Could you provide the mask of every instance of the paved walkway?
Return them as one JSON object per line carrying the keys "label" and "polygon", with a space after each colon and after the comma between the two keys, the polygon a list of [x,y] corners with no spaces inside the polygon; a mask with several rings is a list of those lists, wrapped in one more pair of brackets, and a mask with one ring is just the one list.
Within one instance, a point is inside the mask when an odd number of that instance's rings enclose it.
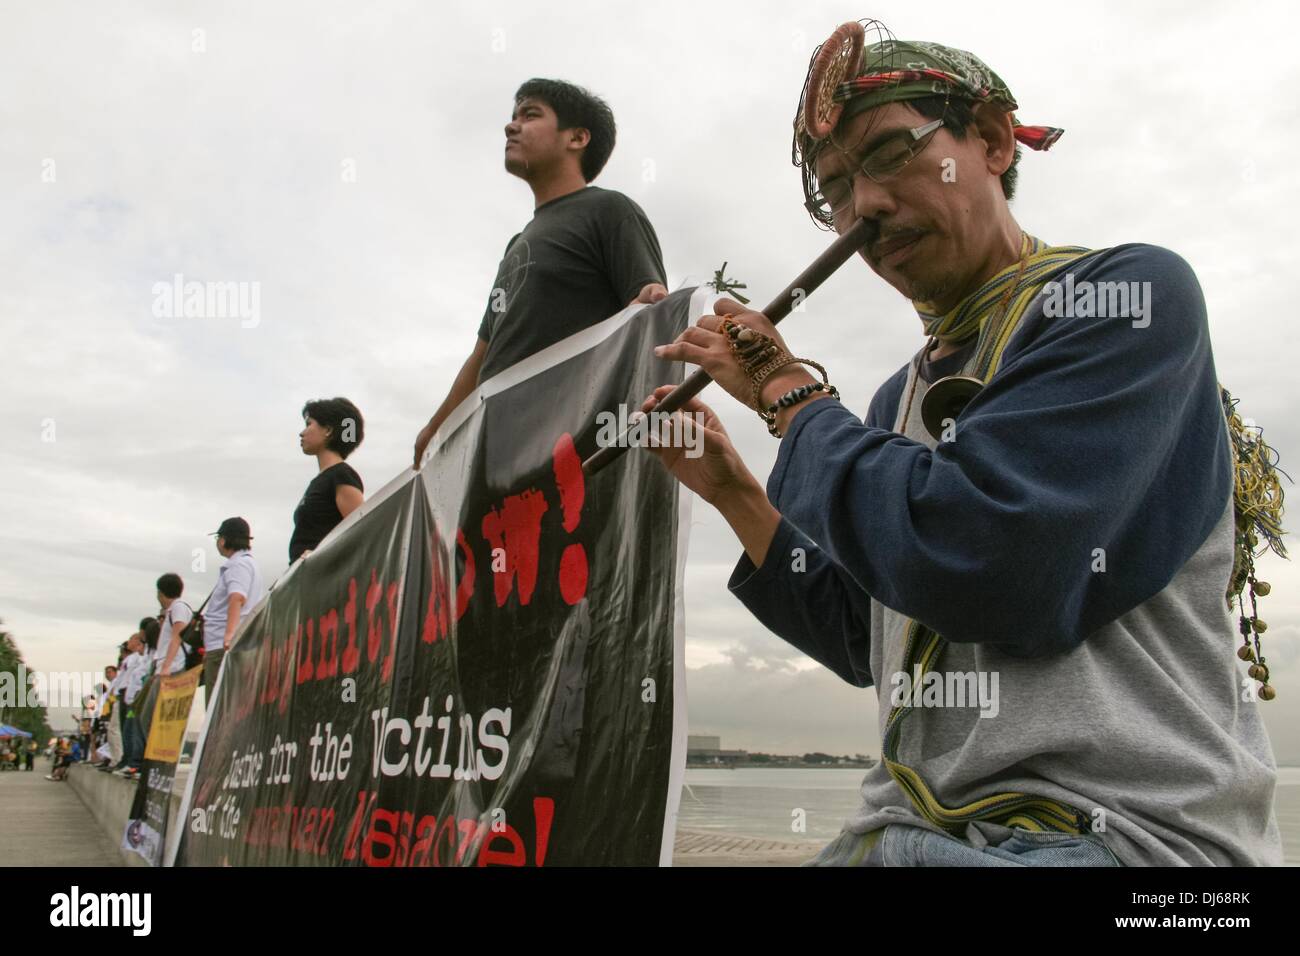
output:
{"label": "paved walkway", "polygon": [[0,820],[4,821],[0,834],[0,867],[17,866],[119,866],[123,865],[91,813],[67,782],[52,782],[44,778],[51,770],[51,760],[38,756],[34,771],[0,771]]}
{"label": "paved walkway", "polygon": [[825,841],[791,842],[732,835],[727,833],[678,829],[674,843],[673,866],[796,866],[816,855]]}

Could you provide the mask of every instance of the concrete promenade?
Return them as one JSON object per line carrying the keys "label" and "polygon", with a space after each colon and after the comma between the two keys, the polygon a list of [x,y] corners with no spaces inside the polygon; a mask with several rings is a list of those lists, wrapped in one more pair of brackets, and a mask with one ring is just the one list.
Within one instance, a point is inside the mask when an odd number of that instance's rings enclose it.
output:
{"label": "concrete promenade", "polygon": [[674,842],[673,863],[675,867],[690,866],[759,867],[796,866],[816,856],[826,841],[819,840],[798,842],[782,841],[742,836],[721,832],[686,830],[679,828]]}
{"label": "concrete promenade", "polygon": [[[102,866],[147,865],[143,860],[117,849],[135,784],[119,778],[105,777],[84,766],[72,771],[86,776],[76,783],[47,781],[52,763],[41,756],[34,771],[3,771],[0,779],[0,867],[25,866]],[[678,828],[672,860],[675,866],[796,866],[816,855],[826,840],[785,841],[750,837],[723,832]],[[1283,834],[1286,866],[1300,865],[1300,786],[1281,787],[1276,811]],[[173,810],[179,805],[189,767],[178,768]]]}
{"label": "concrete promenade", "polygon": [[0,867],[25,866],[122,866],[121,856],[87,807],[68,782],[53,782],[45,779],[53,764],[49,759],[38,757],[33,771],[10,771],[0,772]]}
{"label": "concrete promenade", "polygon": [[[0,772],[0,818],[5,822],[0,837],[0,866],[109,866],[140,865],[144,862],[117,849],[133,785],[119,779],[91,777],[76,783],[47,781],[52,762],[42,757],[33,772]],[[821,843],[785,842],[701,831],[679,830],[674,844],[674,866],[794,866],[815,855]],[[182,767],[178,773],[176,795],[181,794],[189,767]],[[78,791],[98,806],[98,814],[89,808]],[[71,772],[84,775],[96,772],[80,766]]]}

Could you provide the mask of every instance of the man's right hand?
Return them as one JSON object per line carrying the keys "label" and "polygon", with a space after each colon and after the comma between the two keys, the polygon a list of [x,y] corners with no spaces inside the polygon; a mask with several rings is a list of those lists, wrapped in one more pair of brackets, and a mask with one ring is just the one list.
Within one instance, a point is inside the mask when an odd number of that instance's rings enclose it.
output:
{"label": "man's right hand", "polygon": [[[762,567],[782,517],[770,502],[763,487],[745,465],[714,412],[693,396],[673,418],[668,443],[671,447],[652,447],[648,449],[685,486],[715,507],[732,528],[755,566]],[[647,413],[676,386],[666,385],[658,388],[644,403],[641,410]]]}
{"label": "man's right hand", "polygon": [[644,286],[633,300],[628,305],[640,303],[653,304],[667,297],[669,293],[665,286],[659,283],[649,283]]}
{"label": "man's right hand", "polygon": [[418,434],[414,445],[413,470],[419,471],[421,465],[421,461],[428,446],[437,429],[435,422],[431,420]]}
{"label": "man's right hand", "polygon": [[[671,447],[652,447],[648,448],[676,478],[707,502],[716,506],[721,497],[735,494],[741,489],[751,490],[756,487],[762,495],[762,488],[743,462],[713,410],[693,396],[681,407],[682,416],[674,415],[668,440]],[[671,385],[659,386],[643,403],[641,411],[647,413],[675,387]]]}
{"label": "man's right hand", "polygon": [[419,433],[415,442],[412,469],[419,472],[425,451],[433,437],[446,419],[476,389],[489,345],[484,339],[476,338],[474,348],[462,366],[455,379],[447,396],[427,424]]}

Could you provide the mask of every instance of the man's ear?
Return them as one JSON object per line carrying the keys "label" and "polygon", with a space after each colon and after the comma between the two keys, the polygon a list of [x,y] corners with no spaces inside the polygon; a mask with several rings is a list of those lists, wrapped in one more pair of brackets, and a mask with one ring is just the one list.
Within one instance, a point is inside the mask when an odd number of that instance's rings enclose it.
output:
{"label": "man's ear", "polygon": [[575,127],[566,131],[569,136],[569,147],[576,149],[584,149],[589,145],[591,138],[591,134],[588,129],[580,127]]}
{"label": "man's ear", "polygon": [[1010,168],[1015,156],[1016,143],[1013,132],[1012,114],[989,102],[983,102],[973,105],[973,117],[977,135],[985,142],[985,157],[990,173],[999,177]]}

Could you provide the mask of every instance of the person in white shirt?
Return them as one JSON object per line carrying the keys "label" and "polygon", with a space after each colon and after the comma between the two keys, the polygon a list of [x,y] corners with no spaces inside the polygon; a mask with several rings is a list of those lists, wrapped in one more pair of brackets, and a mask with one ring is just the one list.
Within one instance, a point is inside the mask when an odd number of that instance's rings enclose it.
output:
{"label": "person in white shirt", "polygon": [[117,704],[117,693],[120,688],[118,677],[120,671],[116,666],[110,665],[104,669],[104,675],[108,685],[107,691],[102,695],[97,716],[104,721],[106,737],[110,753],[109,761],[99,767],[100,770],[109,771],[123,766],[123,748]]}
{"label": "person in white shirt", "polygon": [[127,642],[128,656],[124,659],[119,675],[119,705],[121,709],[122,732],[125,751],[125,766],[116,772],[124,775],[138,774],[143,761],[145,745],[138,723],[131,708],[141,690],[149,669],[150,658],[145,647],[145,636],[143,631],[137,631],[131,635]]}
{"label": "person in white shirt", "polygon": [[154,653],[155,671],[164,677],[176,674],[184,668],[186,654],[180,636],[193,618],[193,612],[186,602],[180,600],[184,587],[182,578],[174,573],[165,573],[156,582],[158,600],[162,610],[161,627],[158,643]]}
{"label": "person in white shirt", "polygon": [[111,754],[107,744],[107,722],[105,714],[105,706],[108,699],[108,681],[102,681],[94,686],[94,693],[86,698],[87,714],[91,729],[87,750],[86,761],[88,765],[97,767],[111,764]]}
{"label": "person in white shirt", "polygon": [[238,516],[224,520],[215,534],[218,552],[227,559],[220,568],[217,583],[208,599],[204,617],[204,667],[205,707],[210,705],[224,655],[231,644],[244,613],[257,605],[264,593],[261,575],[251,553],[251,531],[247,521]]}
{"label": "person in white shirt", "polygon": [[138,657],[133,666],[126,685],[126,701],[132,705],[138,716],[140,708],[143,704],[143,693],[146,681],[151,677],[155,670],[155,657],[160,631],[159,621],[154,618],[145,618],[140,621],[140,629],[138,633],[141,645],[138,651]]}

